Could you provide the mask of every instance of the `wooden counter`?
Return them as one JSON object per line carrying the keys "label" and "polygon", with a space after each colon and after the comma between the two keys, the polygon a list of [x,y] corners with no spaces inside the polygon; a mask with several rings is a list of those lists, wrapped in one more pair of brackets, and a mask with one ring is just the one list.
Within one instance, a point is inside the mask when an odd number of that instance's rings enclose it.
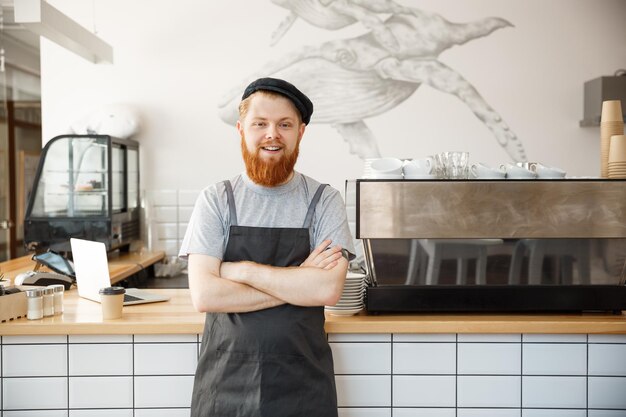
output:
{"label": "wooden counter", "polygon": [[[326,332],[331,333],[523,333],[578,334],[626,334],[626,315],[589,314],[553,315],[525,315],[457,314],[368,315],[363,313],[349,317],[326,315]],[[65,311],[63,315],[32,321],[20,319],[0,324],[0,335],[104,334],[199,334],[203,332],[204,315],[195,311],[192,305],[188,289],[166,290],[151,289],[148,291],[171,296],[171,301],[124,307],[124,318],[117,320],[103,321],[99,304],[79,297],[74,289],[65,293]]]}
{"label": "wooden counter", "polygon": [[[140,252],[133,252],[109,255],[109,270],[112,283],[116,283],[140,271],[161,260],[166,256],[163,251],[152,252],[142,251]],[[34,269],[36,263],[31,259],[33,255],[28,255],[0,263],[0,271],[4,273],[5,278],[12,280],[20,273]],[[47,271],[46,267],[42,267],[41,271]]]}

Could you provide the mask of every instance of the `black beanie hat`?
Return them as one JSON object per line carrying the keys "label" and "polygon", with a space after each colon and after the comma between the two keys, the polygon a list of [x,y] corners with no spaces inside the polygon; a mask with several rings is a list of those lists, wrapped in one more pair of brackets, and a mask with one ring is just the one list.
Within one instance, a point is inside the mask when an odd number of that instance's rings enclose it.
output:
{"label": "black beanie hat", "polygon": [[242,98],[243,101],[245,99],[255,92],[261,90],[272,91],[280,94],[292,101],[301,116],[303,123],[308,124],[313,112],[313,104],[307,96],[290,83],[281,79],[271,78],[261,78],[254,81],[245,88]]}

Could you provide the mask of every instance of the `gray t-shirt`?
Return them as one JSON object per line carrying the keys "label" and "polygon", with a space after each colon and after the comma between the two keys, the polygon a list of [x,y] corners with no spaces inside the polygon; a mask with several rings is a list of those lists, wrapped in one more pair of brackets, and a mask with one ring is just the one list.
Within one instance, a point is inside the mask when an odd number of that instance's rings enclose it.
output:
{"label": "gray t-shirt", "polygon": [[[289,228],[299,228],[303,225],[309,205],[320,183],[305,175],[294,171],[294,176],[288,183],[275,187],[266,187],[255,184],[243,173],[231,179],[235,202],[238,226]],[[204,189],[197,200],[179,253],[180,258],[186,258],[190,254],[203,254],[222,259],[227,245],[231,222],[225,187],[222,181]],[[347,250],[353,260],[355,251],[347,220],[345,207],[339,192],[332,187],[326,186],[316,207],[310,231],[311,251],[326,239],[332,239],[331,246],[338,245]]]}

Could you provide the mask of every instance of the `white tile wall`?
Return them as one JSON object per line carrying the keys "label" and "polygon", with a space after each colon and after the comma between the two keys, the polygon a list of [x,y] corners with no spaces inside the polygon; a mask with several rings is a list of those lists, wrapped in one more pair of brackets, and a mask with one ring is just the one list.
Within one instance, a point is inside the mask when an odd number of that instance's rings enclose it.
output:
{"label": "white tile wall", "polygon": [[119,410],[111,409],[101,410],[93,409],[88,410],[70,410],[69,417],[133,417],[133,409],[117,409]]}
{"label": "white tile wall", "polygon": [[523,373],[526,375],[586,375],[587,369],[587,344],[549,344],[540,343],[536,344],[523,344]]}
{"label": "white tile wall", "polygon": [[587,343],[587,334],[523,334],[522,339],[524,343]]}
{"label": "white tile wall", "polygon": [[[459,335],[451,334],[358,334],[346,335],[330,334],[329,339],[334,353],[340,417],[488,417],[492,416],[545,417],[581,417],[587,415],[593,417],[626,417],[626,339],[621,335],[590,335],[588,344],[586,335]],[[14,336],[0,338],[2,357],[2,417],[88,417],[129,417],[133,415],[140,417],[188,417],[200,335]],[[589,359],[589,374],[587,378],[587,351]]]}
{"label": "white tile wall", "polygon": [[333,355],[335,374],[390,374],[391,370],[391,344],[387,343],[353,343],[330,343]]}
{"label": "white tile wall", "polygon": [[70,344],[69,349],[69,375],[75,376],[98,375],[132,375],[133,371],[133,367],[132,344]]}
{"label": "white tile wall", "polygon": [[585,408],[587,395],[586,388],[586,377],[546,377],[524,376],[522,379],[522,401],[523,407],[544,408]]}
{"label": "white tile wall", "polygon": [[393,334],[393,341],[396,342],[456,342],[456,334]]}
{"label": "white tile wall", "polygon": [[69,377],[69,408],[133,408],[133,377]]}
{"label": "white tile wall", "polygon": [[139,408],[150,407],[190,407],[191,401],[191,395],[193,384],[193,376],[139,376],[135,378],[135,406]]}
{"label": "white tile wall", "polygon": [[[391,408],[338,408],[338,417],[391,417]],[[394,411],[394,415],[397,416],[397,412]]]}
{"label": "white tile wall", "polygon": [[452,343],[394,343],[393,348],[393,374],[455,374],[456,366],[456,345]]}
{"label": "white tile wall", "polygon": [[459,376],[457,381],[458,391],[458,407],[520,407],[520,391],[521,377],[517,376]]}
{"label": "white tile wall", "polygon": [[453,408],[394,408],[393,413],[393,417],[456,417],[456,410]]}
{"label": "white tile wall", "polygon": [[2,347],[3,360],[2,363],[2,374],[4,377],[19,376],[62,376],[67,374],[67,345],[7,345]]}
{"label": "white tile wall", "polygon": [[[626,344],[589,344],[589,375],[598,375],[607,376],[611,375],[618,376],[626,376]],[[615,358],[623,358],[619,361],[615,361]]]}
{"label": "white tile wall", "polygon": [[393,407],[456,407],[455,394],[455,376],[393,376]]}
{"label": "white tile wall", "polygon": [[194,375],[197,364],[197,345],[190,343],[182,344],[171,343],[167,344],[134,344],[135,375]]}
{"label": "white tile wall", "polygon": [[458,343],[458,374],[481,374],[504,375],[519,375],[521,367],[521,345],[510,343]]}
{"label": "white tile wall", "polygon": [[522,412],[522,417],[587,417],[587,410],[569,410],[547,409],[523,409]]}
{"label": "white tile wall", "polygon": [[467,409],[459,408],[458,412],[457,417],[520,417],[520,409],[505,409],[501,408],[489,409]]}
{"label": "white tile wall", "polygon": [[136,409],[135,412],[134,417],[190,417],[190,409],[171,409]]}
{"label": "white tile wall", "polygon": [[391,342],[391,334],[385,333],[383,334],[328,334],[328,341],[331,342]]}
{"label": "white tile wall", "polygon": [[67,408],[67,379],[63,377],[35,378],[3,378],[3,406],[5,410],[18,409],[52,409]]}
{"label": "white tile wall", "polygon": [[381,376],[350,375],[340,375],[335,377],[337,393],[338,407],[391,407],[391,375]]}
{"label": "white tile wall", "polygon": [[[626,378],[622,377],[589,377],[589,408],[617,408],[626,410]],[[624,415],[626,415],[626,411],[623,411]]]}
{"label": "white tile wall", "polygon": [[65,410],[47,410],[43,411],[31,410],[26,411],[3,411],[3,417],[68,417],[68,412]]}

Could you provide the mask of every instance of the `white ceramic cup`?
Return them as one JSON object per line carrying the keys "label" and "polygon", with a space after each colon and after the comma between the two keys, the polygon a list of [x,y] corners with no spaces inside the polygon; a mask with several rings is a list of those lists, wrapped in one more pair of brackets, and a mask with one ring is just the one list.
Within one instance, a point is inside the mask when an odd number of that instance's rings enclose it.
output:
{"label": "white ceramic cup", "polygon": [[554,179],[565,178],[566,172],[562,169],[541,164],[540,162],[535,165],[535,170],[538,178],[550,179]]}
{"label": "white ceramic cup", "polygon": [[513,164],[508,163],[500,166],[500,168],[506,170],[506,177],[510,179],[533,179],[536,177],[536,173],[530,170]]}
{"label": "white ceramic cup", "polygon": [[428,175],[432,173],[434,166],[433,160],[428,157],[426,158],[417,159],[409,160],[405,161],[403,165],[403,172],[405,176],[422,175]]}
{"label": "white ceramic cup", "polygon": [[502,168],[499,169],[491,167],[483,163],[477,163],[470,166],[470,171],[472,178],[483,179],[504,179],[506,175],[506,171]]}
{"label": "white ceramic cup", "polygon": [[370,172],[372,176],[383,175],[402,175],[402,160],[395,158],[378,158],[380,159],[373,160],[370,165]]}

